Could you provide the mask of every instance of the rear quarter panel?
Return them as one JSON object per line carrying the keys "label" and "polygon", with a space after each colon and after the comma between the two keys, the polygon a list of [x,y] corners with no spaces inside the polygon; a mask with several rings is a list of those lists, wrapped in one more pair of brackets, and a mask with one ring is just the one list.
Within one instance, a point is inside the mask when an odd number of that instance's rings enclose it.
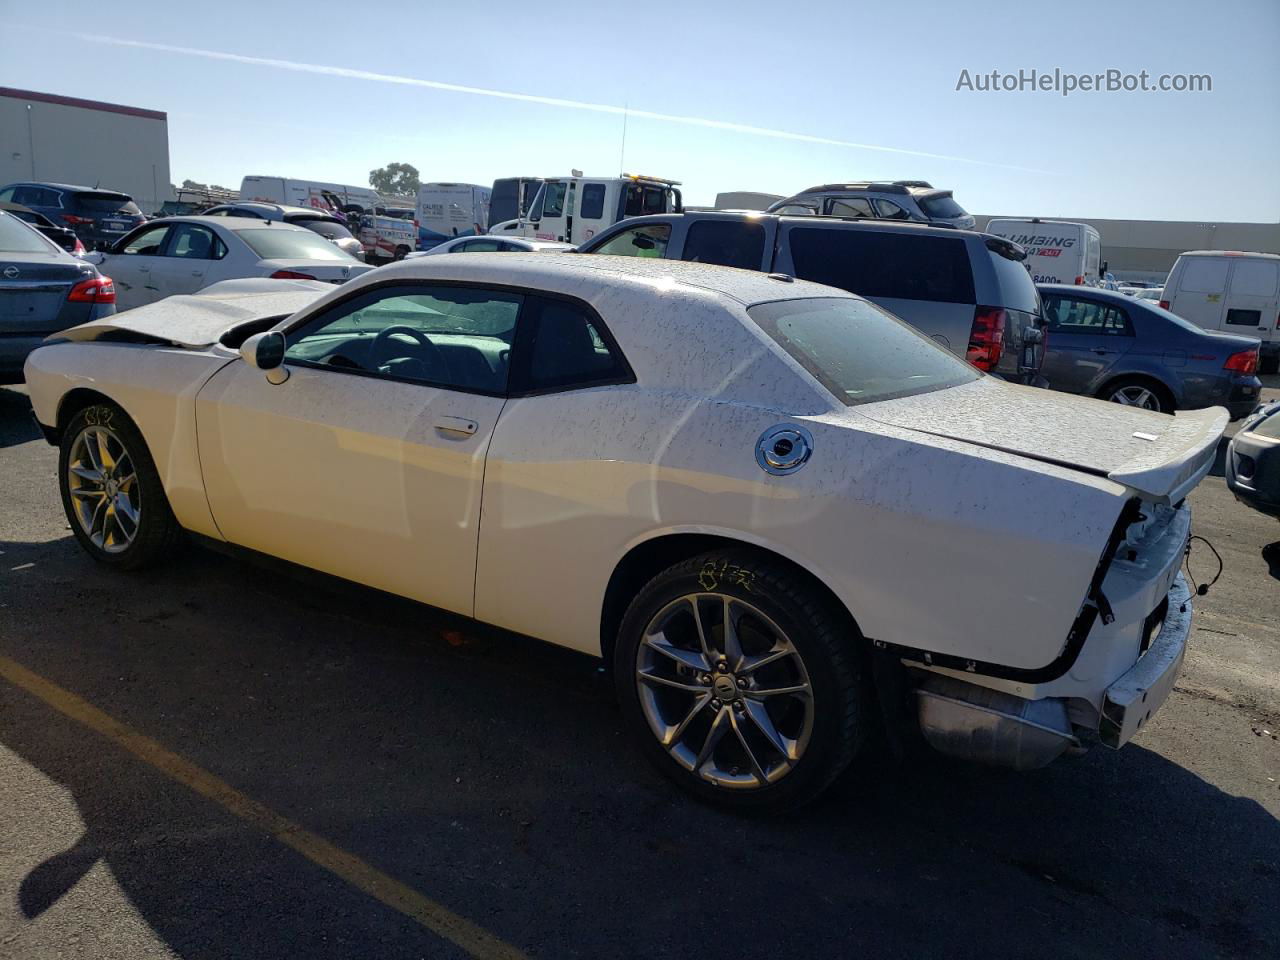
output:
{"label": "rear quarter panel", "polygon": [[33,408],[40,424],[57,426],[62,402],[72,390],[85,389],[101,394],[119,406],[139,427],[158,470],[174,514],[184,529],[220,539],[206,500],[196,445],[194,396],[203,384],[231,358],[208,351],[195,351],[152,346],[89,342],[52,344],[36,349],[27,360],[25,374]]}

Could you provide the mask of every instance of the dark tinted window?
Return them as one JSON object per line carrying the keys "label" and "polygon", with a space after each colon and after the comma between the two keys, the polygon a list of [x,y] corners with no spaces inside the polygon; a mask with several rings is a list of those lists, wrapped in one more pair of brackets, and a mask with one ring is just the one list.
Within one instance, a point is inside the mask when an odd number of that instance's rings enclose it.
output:
{"label": "dark tinted window", "polygon": [[582,189],[580,212],[582,218],[596,219],[602,218],[604,211],[605,193],[606,189],[604,184],[590,183],[584,185]]}
{"label": "dark tinted window", "polygon": [[917,198],[917,202],[925,214],[932,218],[953,218],[966,216],[966,211],[949,195],[942,195],[938,196],[926,196]]}
{"label": "dark tinted window", "polygon": [[974,284],[964,239],[856,229],[824,229],[797,227],[790,230],[788,235],[795,272],[798,277],[837,287],[863,296],[962,303],[975,303]]}
{"label": "dark tinted window", "polygon": [[140,215],[141,211],[128,196],[120,194],[96,194],[82,193],[75,196],[76,205],[82,210],[92,213],[103,214],[118,213],[132,215]]}
{"label": "dark tinted window", "polygon": [[60,193],[54,189],[36,186],[22,186],[15,189],[13,202],[23,205],[54,207],[60,206]]}
{"label": "dark tinted window", "polygon": [[490,220],[494,224],[508,220],[515,219],[519,216],[519,190],[520,184],[518,179],[502,179],[493,182],[490,200]]}
{"label": "dark tinted window", "polygon": [[911,215],[902,207],[893,201],[877,198],[874,202],[878,217],[884,219],[909,220]]}
{"label": "dark tinted window", "polygon": [[662,213],[666,211],[666,203],[667,189],[660,187],[634,185],[627,188],[624,215],[628,217]]}
{"label": "dark tinted window", "polygon": [[1232,325],[1256,327],[1261,327],[1262,323],[1261,312],[1258,310],[1238,309],[1228,309],[1225,321],[1227,325]]}
{"label": "dark tinted window", "polygon": [[353,236],[349,229],[342,224],[329,220],[309,218],[302,218],[288,221],[310,230],[315,233],[330,240],[349,238]]}
{"label": "dark tinted window", "polygon": [[996,251],[989,250],[989,257],[995,271],[1000,290],[1000,302],[992,305],[1034,313],[1040,313],[1039,294],[1028,270],[1025,259],[1011,259]]}
{"label": "dark tinted window", "polygon": [[540,298],[531,301],[531,323],[524,386],[529,390],[564,388],[629,379],[630,373],[620,356],[598,327],[596,319],[583,307],[562,301]]}
{"label": "dark tinted window", "polygon": [[754,222],[711,221],[697,221],[689,228],[682,258],[687,261],[722,265],[747,269],[760,270],[766,233],[762,224]]}
{"label": "dark tinted window", "polygon": [[748,308],[749,317],[770,337],[842,402],[851,405],[924,393],[965,383],[982,375],[948,351],[874,305],[855,299],[816,298],[767,303]]}

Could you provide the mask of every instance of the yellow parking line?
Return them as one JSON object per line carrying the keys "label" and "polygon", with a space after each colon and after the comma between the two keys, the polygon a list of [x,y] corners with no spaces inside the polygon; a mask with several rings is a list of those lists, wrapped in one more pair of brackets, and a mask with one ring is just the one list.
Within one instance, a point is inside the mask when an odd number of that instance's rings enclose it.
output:
{"label": "yellow parking line", "polygon": [[319,866],[342,878],[349,884],[455,944],[479,960],[523,960],[523,953],[480,927],[385,874],[368,863],[280,815],[196,765],[13,660],[0,655],[0,677],[35,696],[63,714],[107,738],[172,779],[211,800],[247,822],[259,828]]}

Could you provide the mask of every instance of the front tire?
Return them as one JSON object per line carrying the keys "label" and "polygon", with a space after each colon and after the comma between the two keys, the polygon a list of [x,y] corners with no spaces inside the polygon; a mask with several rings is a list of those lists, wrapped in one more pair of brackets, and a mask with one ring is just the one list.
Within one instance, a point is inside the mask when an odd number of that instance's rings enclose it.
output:
{"label": "front tire", "polygon": [[97,561],[124,569],[137,569],[169,556],[182,543],[183,533],[171,511],[157,470],[140,431],[124,412],[111,403],[91,405],[73,415],[62,433],[59,461],[60,488],[64,509],[74,535],[86,552]]}
{"label": "front tire", "polygon": [[623,619],[614,658],[614,677],[625,724],[641,751],[667,777],[703,800],[745,811],[778,812],[812,801],[850,764],[864,743],[873,713],[862,639],[847,616],[803,577],[780,562],[750,551],[720,551],[696,557],[661,572],[638,593]]}

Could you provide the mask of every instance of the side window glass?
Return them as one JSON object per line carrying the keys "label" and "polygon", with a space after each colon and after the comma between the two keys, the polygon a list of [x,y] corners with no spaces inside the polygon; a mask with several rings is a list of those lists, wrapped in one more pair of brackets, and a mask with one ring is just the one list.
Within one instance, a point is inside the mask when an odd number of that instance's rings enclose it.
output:
{"label": "side window glass", "polygon": [[603,217],[606,188],[604,184],[594,183],[583,184],[582,190],[580,216],[585,219],[598,219]]}
{"label": "side window glass", "polygon": [[877,198],[874,201],[878,216],[882,219],[901,220],[906,220],[910,219],[910,215],[899,205],[891,201]]}
{"label": "side window glass", "polygon": [[1103,323],[1103,333],[1112,336],[1129,336],[1131,333],[1127,319],[1122,311],[1116,308],[1106,308]]}
{"label": "side window glass", "polygon": [[872,218],[876,216],[868,200],[860,198],[845,198],[847,199],[833,200],[829,201],[829,211],[828,215],[838,217],[861,218]]}
{"label": "side window glass", "polygon": [[594,250],[595,254],[660,258],[665,257],[670,237],[671,227],[667,224],[650,224],[624,231]]}
{"label": "side window glass", "polygon": [[629,370],[598,328],[596,319],[583,307],[562,301],[538,298],[532,318],[523,388],[531,391],[582,386],[616,381],[629,377]]}
{"label": "side window glass", "polygon": [[762,262],[765,237],[764,225],[754,222],[742,222],[705,220],[696,222],[689,229],[683,250],[683,259],[692,262],[715,264],[759,271]]}
{"label": "side window glass", "polygon": [[164,243],[170,227],[166,225],[145,230],[135,236],[126,243],[121,252],[128,255],[155,256],[160,256]]}
{"label": "side window glass", "polygon": [[547,183],[542,215],[547,218],[563,216],[567,187],[567,183]]}
{"label": "side window glass", "polygon": [[214,234],[206,228],[191,224],[180,224],[174,228],[174,232],[167,255],[173,257],[197,259],[216,259],[215,254],[216,243]]}
{"label": "side window glass", "polygon": [[454,248],[452,252],[494,252],[500,250],[502,245],[498,240],[478,239],[465,242]]}
{"label": "side window glass", "polygon": [[10,203],[11,202],[15,202],[13,198],[15,193],[19,189],[15,187],[10,187],[0,192],[0,202]]}
{"label": "side window glass", "polygon": [[1125,332],[1125,322],[1119,312],[1090,301],[1053,297],[1046,299],[1045,305],[1051,333],[1099,334],[1110,333],[1121,334]]}
{"label": "side window glass", "polygon": [[424,383],[442,387],[490,393],[504,393],[508,378],[510,351],[523,296],[474,288],[414,286],[389,288],[369,293],[332,308],[289,337],[285,360]]}
{"label": "side window glass", "polygon": [[799,216],[810,216],[817,215],[817,207],[807,204],[790,204],[777,209],[773,212],[780,215]]}

